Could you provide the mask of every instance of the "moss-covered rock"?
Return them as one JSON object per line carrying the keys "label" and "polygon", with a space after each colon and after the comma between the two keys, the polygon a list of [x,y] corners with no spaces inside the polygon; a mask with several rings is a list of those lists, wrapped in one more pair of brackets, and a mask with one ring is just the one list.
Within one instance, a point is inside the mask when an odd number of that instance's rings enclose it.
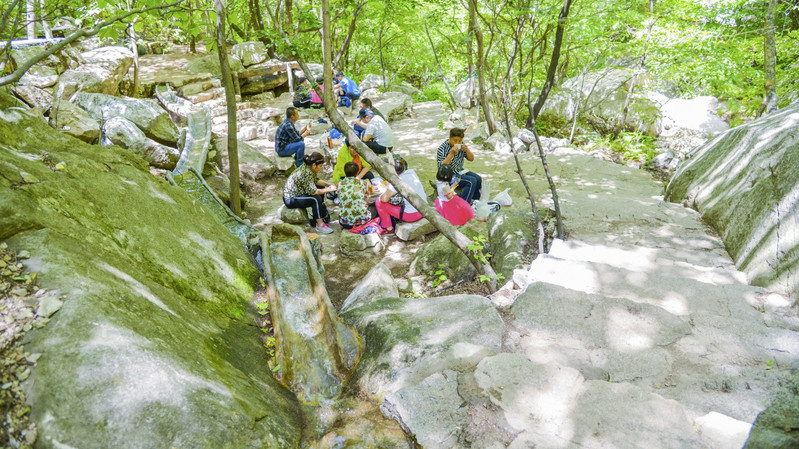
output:
{"label": "moss-covered rock", "polygon": [[501,273],[507,280],[513,276],[513,270],[522,266],[525,261],[526,256],[524,252],[528,245],[535,240],[537,232],[532,212],[525,212],[517,210],[503,209],[496,213],[490,214],[487,220],[487,224],[489,232],[489,241],[492,254],[491,263],[497,273]]}
{"label": "moss-covered rock", "polygon": [[719,233],[728,251],[740,269],[746,272],[754,285],[780,289],[796,297],[799,293],[799,169],[799,134],[795,131],[799,125],[799,104],[794,104],[778,112],[771,114],[751,123],[734,128],[695,150],[678,170],[667,187],[666,196],[670,201],[683,201],[700,212],[704,220]]}
{"label": "moss-covered rock", "polygon": [[276,447],[298,447],[301,417],[295,398],[272,378],[249,305],[258,273],[244,247],[198,202],[192,200],[184,191],[150,175],[144,161],[122,148],[92,146],[53,130],[39,117],[14,108],[0,111],[0,135],[5,136],[0,157],[0,240],[6,240],[13,249],[30,251],[27,267],[36,272],[43,287],[60,292],[65,303],[44,329],[34,332],[28,351],[41,354],[29,383],[31,415],[39,430],[39,447]]}
{"label": "moss-covered rock", "polygon": [[[419,275],[426,274],[442,265],[446,270],[448,278],[454,281],[472,280],[477,272],[470,260],[443,235],[439,235],[421,247],[410,264],[410,272]],[[469,238],[486,235],[485,222],[477,222],[473,220],[458,229]]]}

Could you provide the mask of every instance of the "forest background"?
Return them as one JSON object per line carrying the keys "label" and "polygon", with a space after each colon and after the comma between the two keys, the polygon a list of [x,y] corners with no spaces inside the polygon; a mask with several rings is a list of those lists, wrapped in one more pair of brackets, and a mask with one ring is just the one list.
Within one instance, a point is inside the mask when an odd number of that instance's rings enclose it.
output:
{"label": "forest background", "polygon": [[[488,1],[330,0],[329,5],[332,26],[333,66],[357,81],[371,73],[384,75],[386,83],[407,82],[419,89],[414,101],[437,100],[451,104],[454,86],[476,74],[474,101],[482,106],[481,115],[495,128],[495,120],[529,128],[534,125],[545,135],[568,134],[569,125],[539,114],[549,91],[556,91],[565,79],[614,67],[629,68],[632,79],[631,95],[641,74],[646,73],[647,88],[677,99],[711,94],[724,103],[725,118],[733,125],[799,99],[799,0],[674,0],[619,2],[576,0],[492,0]],[[42,35],[42,19],[57,33],[60,28],[66,37],[78,29],[123,43],[131,37],[215,50],[216,17],[215,6],[226,12],[226,36],[229,41],[263,41],[272,57],[322,62],[322,4],[316,1],[280,0],[233,0],[218,6],[212,1],[188,0],[171,3],[156,0],[94,1],[56,0],[1,0],[0,37],[5,41],[30,36],[31,27],[40,27],[34,34]],[[624,121],[597,131],[615,138],[624,130]],[[0,49],[3,62],[7,59],[7,51]],[[285,31],[290,44],[280,34]]]}

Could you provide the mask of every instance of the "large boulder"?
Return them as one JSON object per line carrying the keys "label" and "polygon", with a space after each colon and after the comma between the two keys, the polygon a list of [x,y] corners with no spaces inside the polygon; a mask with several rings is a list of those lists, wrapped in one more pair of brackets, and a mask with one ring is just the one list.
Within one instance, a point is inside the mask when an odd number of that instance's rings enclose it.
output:
{"label": "large boulder", "polygon": [[466,402],[468,383],[461,380],[462,373],[469,373],[483,359],[501,352],[505,325],[497,312],[486,298],[472,295],[461,295],[431,298],[409,299],[376,295],[349,310],[342,316],[361,330],[366,345],[365,350],[354,376],[360,390],[379,403],[383,413],[395,419],[426,448],[454,447],[473,410]]}
{"label": "large boulder", "polygon": [[257,41],[250,41],[237,44],[232,47],[231,52],[245,67],[247,67],[264,62],[267,58],[266,48],[263,42]]}
{"label": "large boulder", "polygon": [[[633,76],[633,70],[624,68],[608,68],[598,72],[592,72],[566,80],[561,88],[552,90],[541,112],[542,115],[551,115],[566,121],[572,120],[576,101],[582,97],[581,107],[585,109],[585,103],[592,106],[583,112],[591,125],[600,130],[612,130],[621,120],[621,112],[624,108]],[[660,108],[659,102],[649,98],[644,94],[634,93],[630,103],[626,123],[643,133],[656,136],[659,130]],[[649,73],[639,74],[637,81],[637,89],[645,91],[651,82]]]}
{"label": "large boulder", "polygon": [[364,78],[359,85],[360,91],[365,91],[369,89],[379,88],[383,86],[384,82],[388,85],[388,79],[376,74],[367,74]]}
{"label": "large boulder", "polygon": [[667,99],[661,107],[662,116],[660,135],[665,136],[672,135],[680,129],[695,131],[703,137],[709,137],[717,135],[729,129],[729,125],[719,117],[719,103],[715,97],[703,96],[690,99]]}
{"label": "large boulder", "polygon": [[59,100],[53,106],[50,111],[49,122],[51,126],[60,131],[77,138],[85,142],[94,143],[99,139],[101,126],[99,122],[95,120],[84,110],[73,103],[65,100]]}
{"label": "large boulder", "polygon": [[180,152],[175,148],[165,146],[146,137],[144,133],[132,122],[122,117],[117,116],[112,118],[104,123],[103,128],[104,137],[111,143],[129,149],[141,157],[154,167],[165,169],[174,169],[180,156]]}
{"label": "large boulder", "polygon": [[12,86],[11,90],[15,96],[19,98],[32,107],[36,107],[44,111],[46,111],[50,109],[53,103],[53,95],[50,89],[42,89],[37,87],[18,84],[19,85]]}
{"label": "large boulder", "polygon": [[308,237],[299,227],[285,224],[275,224],[269,237],[262,237],[264,276],[269,286],[267,293],[275,336],[275,361],[280,367],[280,376],[297,394],[299,399],[307,404],[315,405],[339,397],[362,352],[362,343],[356,331],[345,324],[336,313],[328,297],[320,267],[320,262]]}
{"label": "large boulder", "polygon": [[786,291],[795,298],[799,295],[799,170],[795,170],[799,163],[799,136],[796,132],[799,122],[799,104],[793,104],[780,111],[763,117],[756,121],[733,128],[693,151],[671,179],[666,191],[666,198],[671,201],[684,203],[700,212],[704,221],[714,228],[723,240],[727,250],[741,270],[745,271],[753,284]]}
{"label": "large boulder", "polygon": [[531,245],[536,242],[536,229],[532,212],[525,212],[509,209],[502,209],[497,213],[490,214],[487,219],[489,242],[492,254],[491,262],[496,272],[504,275],[505,279],[511,279],[514,269],[519,268],[528,260],[528,256],[525,252],[530,249]]}
{"label": "large boulder", "polygon": [[100,93],[114,95],[118,92],[119,85],[133,62],[133,54],[126,47],[103,47],[80,54],[86,62],[75,68],[67,70],[59,77],[58,84],[56,88],[56,97],[60,99],[68,99],[78,91]]}
{"label": "large boulder", "polygon": [[[271,159],[263,154],[255,147],[240,140],[237,142],[240,177],[246,181],[259,181],[274,175],[278,168]],[[213,138],[213,145],[217,152],[217,156],[215,160],[222,168],[225,173],[229,173],[229,158],[227,146],[227,136],[221,136],[221,138]]]}
{"label": "large boulder", "polygon": [[[184,70],[195,74],[208,73],[217,76],[221,76],[221,68],[218,55],[214,54],[194,59],[186,63],[183,67]],[[234,55],[229,55],[228,62],[231,72],[237,72],[243,70],[244,66],[241,61]]]}
{"label": "large boulder", "polygon": [[455,88],[454,94],[456,103],[459,107],[468,109],[472,106],[471,101],[471,90],[476,87],[477,81],[470,78],[457,85]]}
{"label": "large boulder", "polygon": [[150,99],[138,99],[126,97],[117,97],[102,94],[81,92],[76,95],[73,101],[89,113],[92,118],[99,121],[106,121],[113,117],[122,117],[133,123],[149,138],[165,145],[175,145],[178,137],[178,128],[171,119],[168,112],[159,105],[157,101]]}
{"label": "large boulder", "polygon": [[[53,86],[58,80],[58,76],[68,69],[76,67],[85,62],[75,48],[68,46],[32,65],[19,80],[19,85],[42,88]],[[47,50],[55,44],[55,42],[49,42],[45,44],[18,48],[10,52],[9,57],[8,69],[15,70],[22,66],[34,57]]]}
{"label": "large boulder", "polygon": [[[415,255],[410,266],[410,272],[417,275],[424,275],[443,266],[449,279],[455,281],[464,281],[473,279],[476,274],[476,270],[469,259],[459,250],[443,235],[439,235],[422,246]],[[459,229],[465,235],[470,238],[485,234],[481,225],[473,221]]]}
{"label": "large boulder", "polygon": [[385,117],[389,121],[396,120],[412,116],[413,108],[413,102],[410,96],[406,94],[398,92],[388,92],[379,99],[380,100],[374,101],[374,105]]}
{"label": "large boulder", "polygon": [[373,300],[385,297],[398,297],[399,293],[397,283],[393,277],[388,267],[382,263],[377,263],[368,273],[344,301],[340,309],[342,313],[350,309],[362,306]]}
{"label": "large boulder", "polygon": [[[30,252],[27,267],[38,274],[37,281],[49,291],[57,291],[64,304],[45,327],[32,332],[26,350],[39,355],[26,386],[31,418],[38,430],[38,447],[171,447],[177,445],[196,448],[243,447],[300,447],[302,417],[296,399],[272,377],[258,328],[252,325],[256,315],[249,304],[260,272],[239,240],[185,192],[151,175],[145,162],[115,146],[104,151],[49,128],[39,116],[14,110],[0,111],[0,134],[8,151],[0,151],[0,236],[13,250]],[[44,148],[54,161],[64,161],[63,168],[54,172],[39,159]]]}

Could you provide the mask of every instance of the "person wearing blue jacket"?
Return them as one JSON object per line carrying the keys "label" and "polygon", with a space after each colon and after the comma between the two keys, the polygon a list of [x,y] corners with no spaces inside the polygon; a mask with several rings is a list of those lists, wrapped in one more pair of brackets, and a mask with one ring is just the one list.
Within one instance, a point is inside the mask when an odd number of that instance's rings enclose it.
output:
{"label": "person wearing blue jacket", "polygon": [[[361,92],[357,84],[343,74],[340,70],[336,75],[337,84],[334,85],[334,92],[343,98],[338,105],[342,106],[351,106],[354,102],[360,98]],[[349,100],[344,100],[345,97]]]}

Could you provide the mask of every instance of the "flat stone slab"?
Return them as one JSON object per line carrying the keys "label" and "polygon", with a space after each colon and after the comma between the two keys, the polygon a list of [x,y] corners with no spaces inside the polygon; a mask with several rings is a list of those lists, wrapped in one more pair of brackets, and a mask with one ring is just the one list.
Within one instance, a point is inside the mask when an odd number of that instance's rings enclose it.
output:
{"label": "flat stone slab", "polygon": [[435,227],[425,219],[423,218],[415,222],[406,222],[398,223],[395,228],[395,234],[400,240],[407,241],[413,241],[418,239],[425,235],[427,235],[437,231]]}

